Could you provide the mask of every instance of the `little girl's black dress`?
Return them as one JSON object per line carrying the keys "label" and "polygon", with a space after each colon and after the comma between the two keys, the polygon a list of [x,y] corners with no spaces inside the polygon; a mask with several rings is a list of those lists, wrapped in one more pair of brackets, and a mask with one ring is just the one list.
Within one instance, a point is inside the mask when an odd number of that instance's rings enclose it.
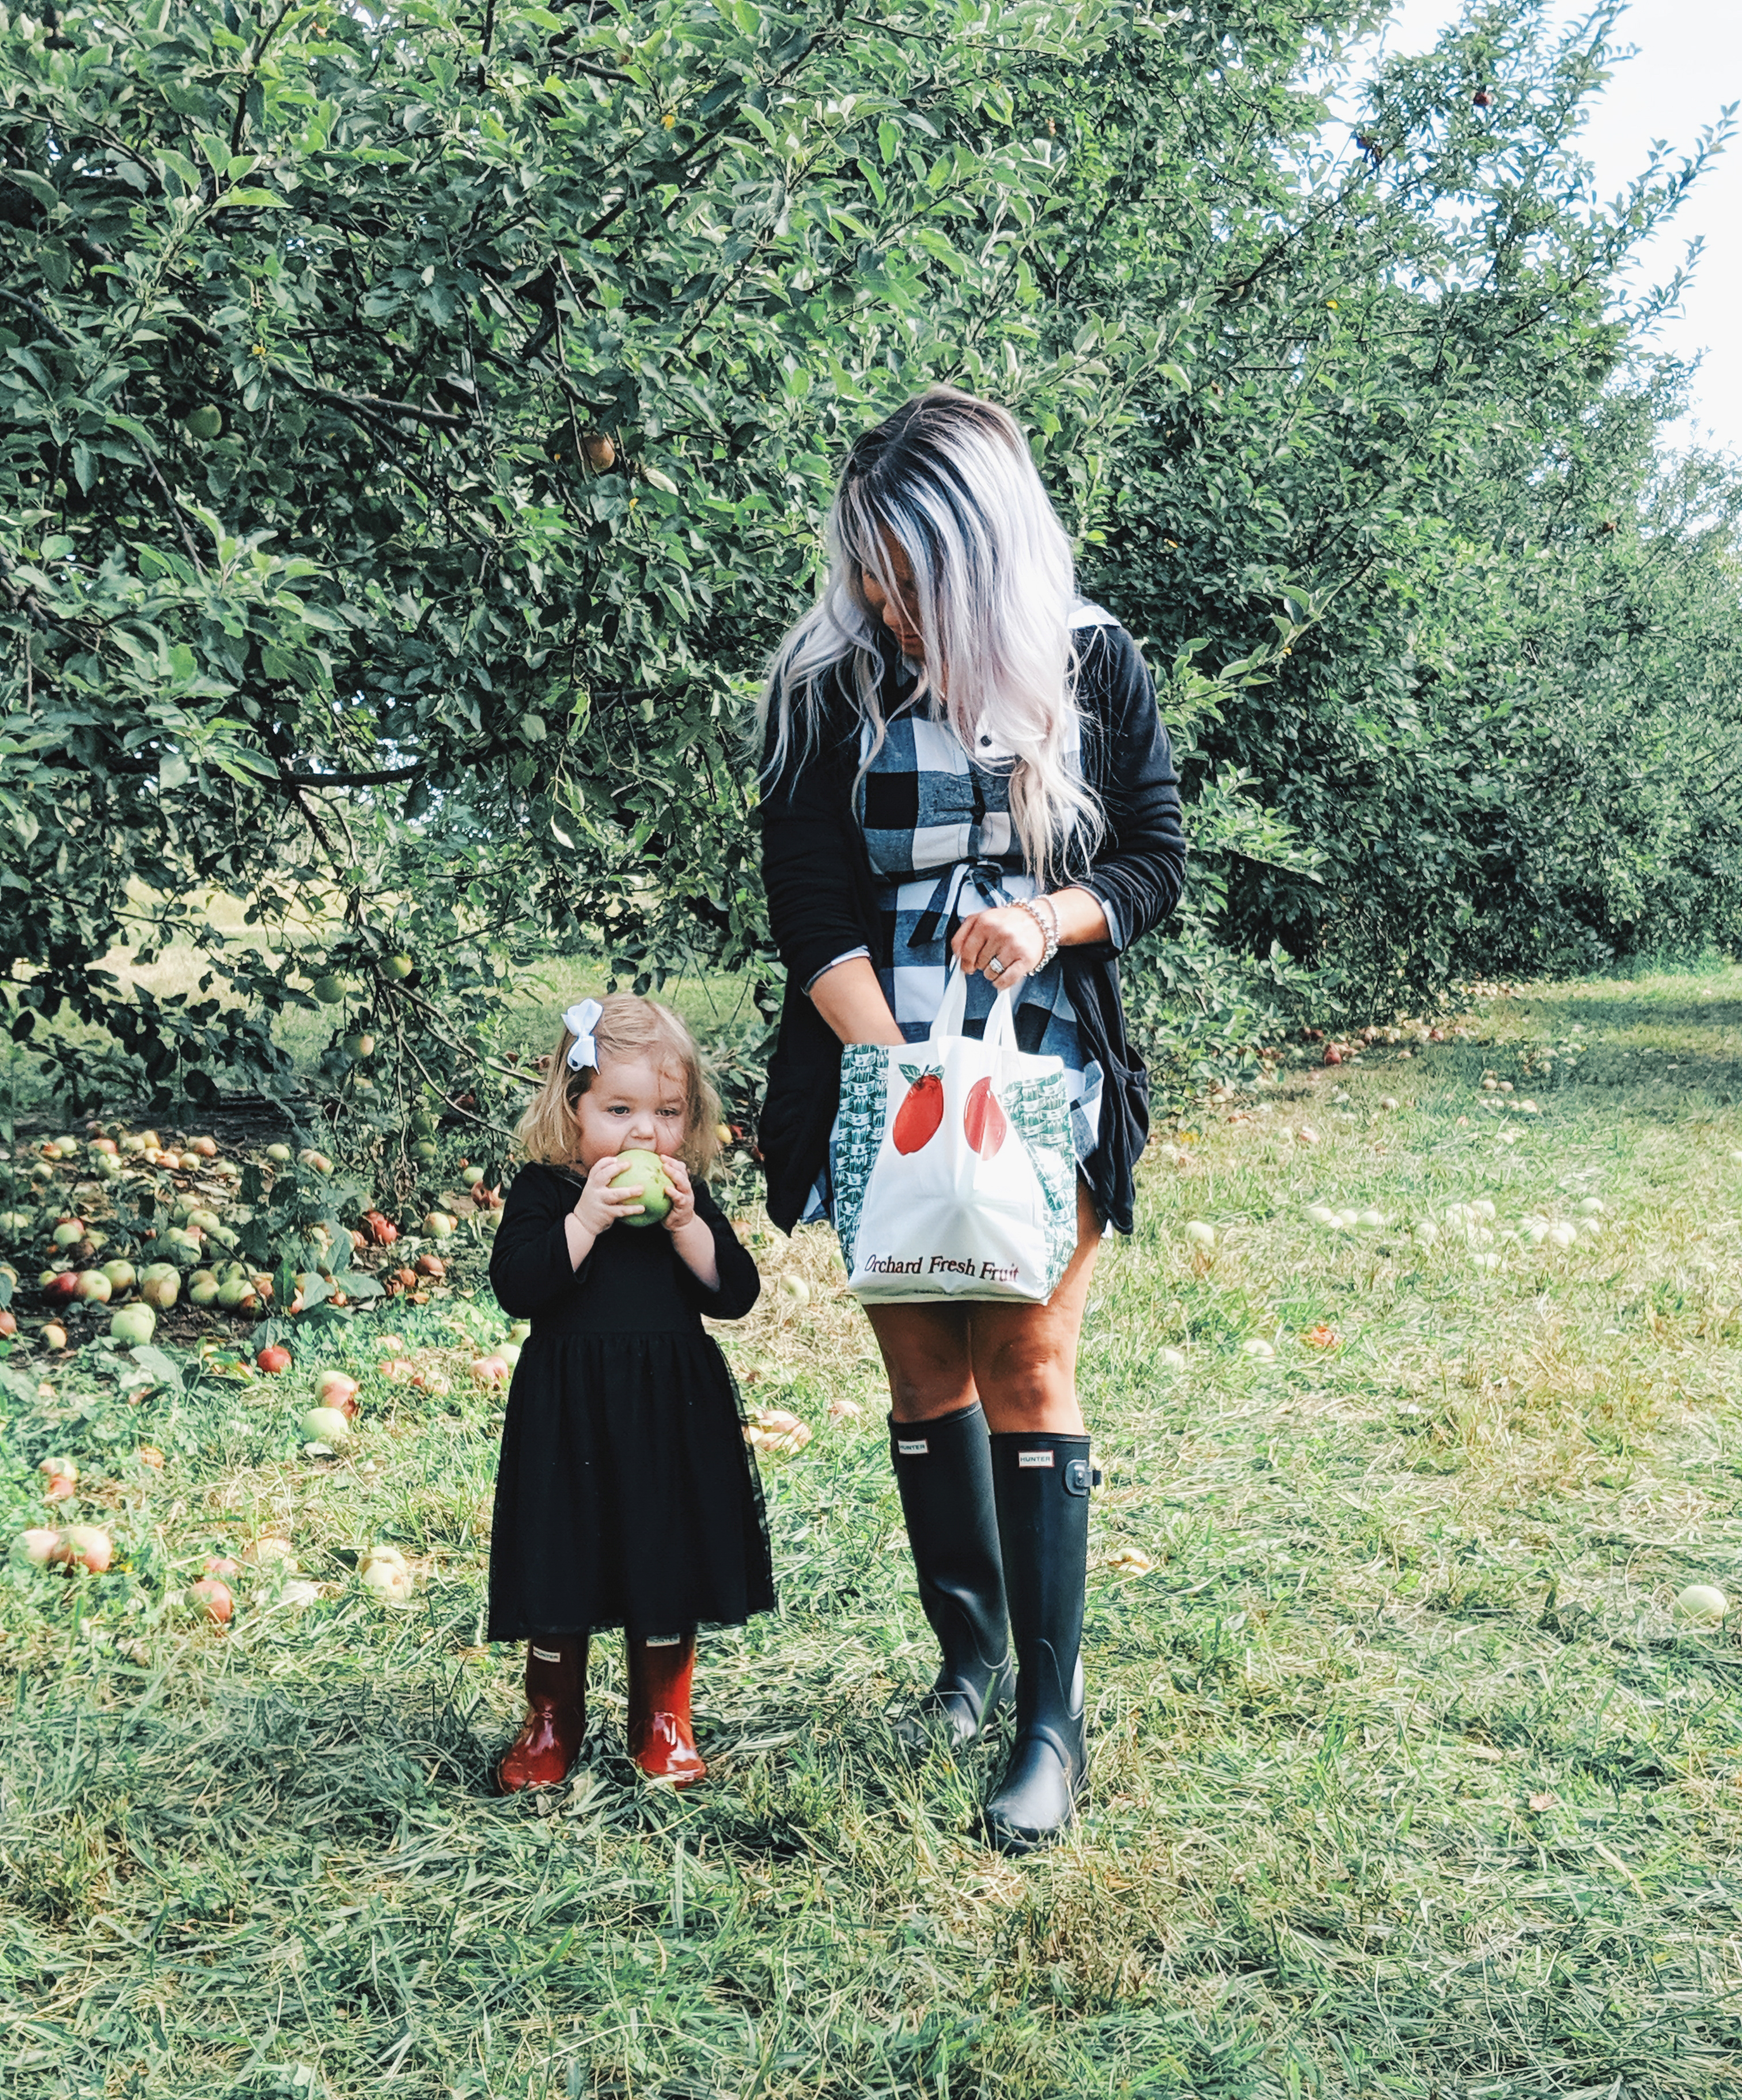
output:
{"label": "little girl's black dress", "polygon": [[493,1511],[487,1639],[501,1642],[624,1626],[633,1638],[678,1633],[699,1624],[737,1624],[775,1605],[761,1489],[730,1369],[700,1319],[742,1317],[756,1301],[761,1282],[754,1263],[704,1188],[696,1185],[696,1211],[714,1237],[719,1289],[709,1292],[683,1261],[664,1226],[611,1225],[575,1269],[564,1226],[582,1189],[576,1173],[530,1163],[514,1177],[494,1241],[490,1281],[505,1312],[531,1321],[509,1391]]}

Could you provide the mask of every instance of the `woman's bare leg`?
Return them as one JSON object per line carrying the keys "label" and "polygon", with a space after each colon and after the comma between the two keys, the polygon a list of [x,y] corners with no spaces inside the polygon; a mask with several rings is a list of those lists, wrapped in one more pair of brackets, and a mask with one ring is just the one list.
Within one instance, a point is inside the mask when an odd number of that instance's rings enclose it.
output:
{"label": "woman's bare leg", "polygon": [[991,1432],[1082,1435],[1084,1426],[1076,1394],[1076,1363],[1082,1325],[1103,1229],[1086,1185],[1079,1176],[1078,1189],[1078,1241],[1075,1251],[1052,1297],[1044,1305],[1005,1301],[976,1301],[969,1311],[970,1379],[981,1401]]}
{"label": "woman's bare leg", "polygon": [[974,1380],[968,1324],[971,1308],[940,1300],[933,1303],[871,1305],[866,1308],[882,1355],[890,1387],[893,1415],[897,1423],[911,1423],[932,1419],[972,1405],[978,1397]]}

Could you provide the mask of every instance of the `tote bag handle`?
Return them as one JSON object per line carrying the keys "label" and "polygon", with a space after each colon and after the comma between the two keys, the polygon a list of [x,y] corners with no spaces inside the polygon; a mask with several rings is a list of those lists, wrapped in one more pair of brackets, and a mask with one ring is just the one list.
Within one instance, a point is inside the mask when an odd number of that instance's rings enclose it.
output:
{"label": "tote bag handle", "polygon": [[[963,1035],[967,998],[966,973],[958,964],[950,964],[943,995],[930,1031],[930,1041],[935,1044],[947,1038]],[[1017,1049],[1013,996],[1009,991],[997,993],[982,1037],[989,1052],[1006,1056]]]}

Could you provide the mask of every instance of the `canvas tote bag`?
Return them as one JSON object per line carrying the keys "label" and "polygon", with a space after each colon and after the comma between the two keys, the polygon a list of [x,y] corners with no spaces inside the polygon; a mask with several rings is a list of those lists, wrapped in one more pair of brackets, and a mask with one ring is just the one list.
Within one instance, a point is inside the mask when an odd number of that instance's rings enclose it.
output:
{"label": "canvas tote bag", "polygon": [[1076,1246],[1076,1168],[1062,1061],[1018,1050],[1011,993],[998,995],[981,1040],[962,1035],[967,981],[959,966],[951,969],[928,1041],[905,1046],[846,1045],[843,1051],[840,1110],[831,1144],[836,1222],[852,1292],[865,1303],[907,1302],[942,1298],[1044,1301],[1056,1287]]}

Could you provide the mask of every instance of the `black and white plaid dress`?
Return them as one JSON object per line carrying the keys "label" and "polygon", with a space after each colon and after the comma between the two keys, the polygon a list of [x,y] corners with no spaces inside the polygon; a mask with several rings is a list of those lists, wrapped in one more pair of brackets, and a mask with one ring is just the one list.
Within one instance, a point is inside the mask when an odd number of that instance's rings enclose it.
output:
{"label": "black and white plaid dress", "polygon": [[[880,952],[874,957],[884,994],[907,1041],[925,1041],[942,999],[954,936],[964,917],[1036,894],[1009,813],[1010,758],[983,732],[972,755],[949,724],[903,706],[897,693],[882,746],[871,760],[859,789],[858,811],[873,871],[880,928]],[[1017,1043],[1025,1053],[1059,1057],[1063,1063],[1077,1161],[1087,1161],[1097,1144],[1104,1074],[1098,1063],[1085,1057],[1059,956],[1047,968],[1024,978],[1014,995]],[[981,1037],[997,992],[981,972],[968,977],[964,1035]],[[803,1221],[832,1219],[832,1170],[826,1165],[814,1187]],[[1083,606],[1074,617],[1074,626],[1117,624],[1099,607]],[[868,724],[861,733],[861,764],[869,755],[873,735]],[[869,953],[861,947],[834,960]]]}

